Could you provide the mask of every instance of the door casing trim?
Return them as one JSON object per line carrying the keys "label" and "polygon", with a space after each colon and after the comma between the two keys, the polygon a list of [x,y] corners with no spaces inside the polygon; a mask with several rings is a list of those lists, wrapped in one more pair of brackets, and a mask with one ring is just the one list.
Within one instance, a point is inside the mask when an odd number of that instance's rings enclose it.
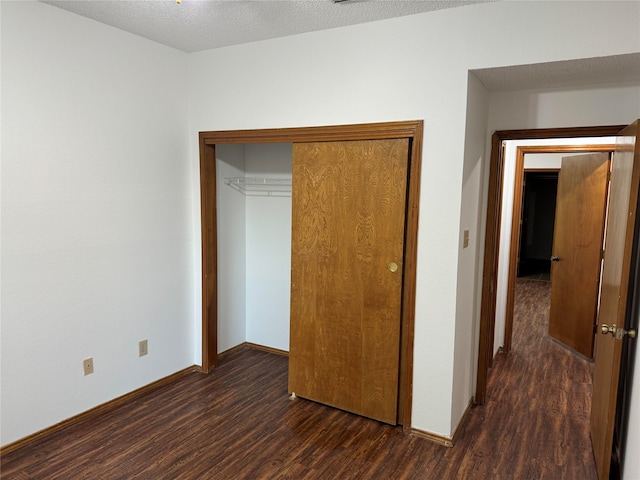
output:
{"label": "door casing trim", "polygon": [[405,230],[403,285],[401,305],[401,335],[398,410],[398,423],[402,424],[405,433],[411,433],[413,366],[418,223],[422,153],[423,120],[397,122],[275,129],[215,131],[199,132],[201,207],[202,299],[202,369],[206,374],[217,365],[217,280],[216,173],[215,144],[224,144],[289,143],[389,139],[408,138],[410,143]]}

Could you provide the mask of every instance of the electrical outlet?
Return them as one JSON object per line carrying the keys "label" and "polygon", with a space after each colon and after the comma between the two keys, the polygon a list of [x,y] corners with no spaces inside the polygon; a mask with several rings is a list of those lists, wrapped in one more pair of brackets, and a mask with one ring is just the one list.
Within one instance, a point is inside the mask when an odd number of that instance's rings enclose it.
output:
{"label": "electrical outlet", "polygon": [[145,340],[140,341],[138,347],[139,345],[139,357],[144,356],[148,354],[148,342],[145,338]]}
{"label": "electrical outlet", "polygon": [[93,358],[89,358],[84,360],[83,361],[83,366],[84,374],[85,376],[91,374],[95,373],[94,372]]}

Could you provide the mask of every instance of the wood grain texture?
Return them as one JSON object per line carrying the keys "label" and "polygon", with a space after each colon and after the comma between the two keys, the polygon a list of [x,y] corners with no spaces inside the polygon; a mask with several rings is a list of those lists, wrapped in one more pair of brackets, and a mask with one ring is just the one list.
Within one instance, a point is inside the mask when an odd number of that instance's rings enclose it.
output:
{"label": "wood grain texture", "polygon": [[328,141],[340,141],[401,138],[413,138],[421,128],[423,121],[411,121],[385,122],[362,124],[285,128],[246,130],[234,130],[201,132],[200,135],[206,145],[223,144],[268,143],[290,143]]}
{"label": "wood grain texture", "polygon": [[202,368],[205,373],[217,365],[218,358],[217,353],[217,310],[218,306],[217,297],[218,284],[217,271],[217,252],[216,179],[216,168],[215,145],[206,145],[205,138],[201,133],[200,138],[200,180],[201,202],[201,230],[202,288]]}
{"label": "wood grain texture", "polygon": [[[517,147],[516,156],[514,197],[510,249],[510,259],[507,286],[507,296],[505,318],[505,331],[503,352],[510,352],[513,320],[513,295],[517,271],[517,263],[520,256],[520,228],[515,228],[516,224],[521,226],[523,202],[524,158],[526,154],[544,153],[613,152],[615,145],[603,144],[599,145],[556,145],[548,146],[544,145],[524,146]],[[550,171],[547,169],[527,169],[527,172],[544,171]]]}
{"label": "wood grain texture", "polygon": [[[482,428],[482,432],[475,432],[474,441],[478,448],[473,451],[475,459],[458,473],[460,478],[503,478],[526,479],[535,478],[558,479],[565,478],[596,479],[595,468],[588,433],[588,422],[590,407],[591,363],[559,345],[547,334],[551,290],[549,282],[517,279],[515,287],[513,345],[510,355],[497,354],[493,369],[489,372],[488,399],[484,407],[484,425],[492,428]],[[460,436],[466,440],[466,432],[478,425],[474,416],[481,408],[472,409],[472,415]],[[505,425],[499,424],[501,415]]]}
{"label": "wood grain texture", "polygon": [[415,133],[410,139],[411,154],[409,159],[408,174],[407,200],[403,280],[403,293],[401,319],[400,375],[398,412],[398,423],[404,426],[405,433],[411,433],[412,396],[415,323],[416,284],[417,272],[418,231],[421,182],[420,184],[422,161],[423,124],[419,122],[415,127]]}
{"label": "wood grain texture", "polygon": [[493,352],[497,281],[498,249],[500,234],[500,221],[503,180],[504,159],[502,152],[504,142],[508,140],[543,138],[595,137],[600,136],[616,135],[626,126],[615,125],[611,126],[579,127],[544,129],[502,130],[494,132],[491,138],[491,147],[487,201],[482,287],[481,309],[480,316],[477,377],[476,385],[475,402],[482,405],[486,400],[486,394],[488,371],[492,364]]}
{"label": "wood grain texture", "polygon": [[149,394],[156,389],[165,385],[174,383],[183,376],[191,372],[202,372],[201,368],[194,365],[151,383],[84,412],[23,438],[9,444],[3,445],[0,454],[7,454],[13,451],[32,444],[42,439],[47,438],[59,433],[68,428],[87,419],[91,419],[97,416],[121,407],[126,405],[136,398]]}
{"label": "wood grain texture", "polygon": [[[638,121],[622,131],[613,157],[604,262],[602,276],[602,288],[600,308],[598,319],[598,332],[602,324],[624,326],[628,307],[627,303],[631,261],[634,245],[640,178],[640,145],[637,141]],[[599,333],[597,337],[592,409],[591,414],[591,435],[594,453],[600,478],[608,478],[609,474],[623,340],[616,340],[610,335],[604,335]]]}
{"label": "wood grain texture", "polygon": [[[405,217],[405,206],[409,144],[407,139],[296,144],[293,148],[293,180],[290,355],[289,389],[297,395],[395,425],[397,416]],[[393,261],[399,270],[392,273],[387,267]]]}
{"label": "wood grain texture", "polygon": [[217,246],[215,232],[217,214],[215,200],[216,183],[215,178],[215,144],[291,143],[304,142],[362,140],[406,138],[410,143],[411,153],[408,181],[408,194],[403,277],[402,321],[400,367],[400,377],[398,422],[404,425],[408,433],[411,428],[413,367],[413,348],[415,312],[418,218],[420,199],[420,177],[422,157],[423,120],[313,127],[246,130],[205,131],[199,133],[200,145],[201,202],[202,228],[202,263],[203,267],[202,282],[202,346],[203,370],[208,371],[217,363]]}
{"label": "wood grain texture", "polygon": [[497,285],[498,254],[501,225],[500,221],[502,197],[504,160],[503,156],[504,150],[503,139],[498,131],[492,135],[492,148],[491,152],[486,219],[486,227],[483,266],[482,289],[479,335],[478,356],[476,380],[475,402],[480,405],[485,404],[488,374],[489,370],[492,365],[494,341]]}
{"label": "wood grain texture", "polygon": [[552,289],[549,331],[551,336],[588,358],[593,357],[594,329],[596,319],[598,300],[604,227],[608,185],[609,157],[608,153],[594,153],[563,158],[558,184],[553,246],[553,255],[559,257],[559,261],[551,263],[551,277]]}
{"label": "wood grain texture", "polygon": [[1,457],[1,479],[209,479],[213,480],[244,479],[359,479],[450,479],[483,480],[489,479],[548,480],[567,479],[596,480],[595,468],[588,436],[589,396],[591,385],[590,363],[559,346],[546,335],[548,315],[549,289],[542,281],[517,285],[512,355],[499,355],[488,379],[488,404],[472,408],[456,434],[453,448],[443,447],[416,435],[405,435],[402,429],[302,399],[290,400],[287,393],[287,357],[250,349],[238,349],[221,356],[219,366],[208,375],[193,372],[168,385],[130,401],[116,409],[89,417],[85,421]]}

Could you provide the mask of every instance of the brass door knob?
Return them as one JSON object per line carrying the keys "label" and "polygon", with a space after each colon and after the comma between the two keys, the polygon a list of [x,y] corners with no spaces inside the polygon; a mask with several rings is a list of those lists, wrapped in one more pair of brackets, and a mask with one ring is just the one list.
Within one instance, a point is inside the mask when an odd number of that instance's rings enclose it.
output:
{"label": "brass door knob", "polygon": [[606,324],[602,324],[601,329],[601,333],[605,335],[609,333],[610,333],[615,336],[616,328],[615,324],[611,326],[611,327]]}
{"label": "brass door knob", "polygon": [[394,262],[392,262],[388,264],[388,270],[393,273],[394,271],[395,273],[398,269],[398,264]]}

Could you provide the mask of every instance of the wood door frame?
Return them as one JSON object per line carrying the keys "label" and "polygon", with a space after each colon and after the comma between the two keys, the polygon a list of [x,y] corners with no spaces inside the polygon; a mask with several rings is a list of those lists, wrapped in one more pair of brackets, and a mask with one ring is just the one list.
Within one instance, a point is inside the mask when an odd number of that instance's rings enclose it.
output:
{"label": "wood door frame", "polygon": [[509,353],[512,345],[512,340],[515,292],[515,285],[517,274],[517,264],[520,252],[520,228],[514,228],[522,221],[522,208],[525,170],[524,165],[525,155],[535,153],[582,153],[613,152],[615,145],[567,145],[545,146],[517,146],[516,151],[516,163],[514,187],[514,197],[510,246],[505,319],[505,331],[503,353]]}
{"label": "wood door frame", "polygon": [[[627,443],[628,421],[630,413],[631,399],[631,383],[633,376],[634,360],[637,354],[638,342],[624,341],[622,348],[620,374],[617,393],[614,435],[613,442],[613,457],[617,460],[620,471],[624,473],[624,454]],[[633,239],[633,246],[629,269],[631,273],[628,287],[628,291],[637,291],[640,286],[640,215],[636,214]],[[640,295],[628,295],[627,302],[624,329],[629,330],[634,329],[638,332],[640,321]],[[636,212],[640,211],[640,195],[636,207]]]}
{"label": "wood door frame", "polygon": [[496,301],[498,256],[499,250],[501,204],[504,179],[504,162],[502,145],[504,141],[512,140],[566,138],[615,136],[627,126],[625,125],[613,125],[611,126],[579,127],[540,129],[506,130],[496,131],[492,134],[486,217],[485,239],[483,267],[480,324],[479,329],[476,390],[474,400],[475,404],[484,404],[486,400],[486,392],[488,372],[493,362],[493,355]]}
{"label": "wood door frame", "polygon": [[401,332],[398,413],[398,423],[402,423],[404,432],[411,433],[411,423],[415,310],[418,220],[420,196],[420,179],[422,156],[423,120],[330,126],[272,129],[216,131],[199,132],[201,202],[202,270],[202,371],[207,373],[218,364],[217,343],[217,256],[216,167],[215,144],[287,143],[366,140],[408,138],[410,145],[409,149],[403,271],[403,283],[401,305]]}

